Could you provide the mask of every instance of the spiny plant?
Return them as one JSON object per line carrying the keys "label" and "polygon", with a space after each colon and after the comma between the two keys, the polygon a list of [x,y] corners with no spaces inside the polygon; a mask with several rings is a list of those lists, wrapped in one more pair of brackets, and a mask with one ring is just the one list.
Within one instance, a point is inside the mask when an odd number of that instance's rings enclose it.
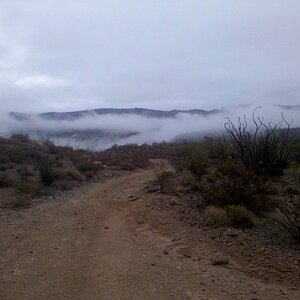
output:
{"label": "spiny plant", "polygon": [[[257,110],[262,107],[257,107],[252,114],[252,121],[254,126],[249,126],[245,114],[242,122],[241,118],[238,118],[238,123],[236,126],[228,117],[224,126],[234,143],[236,149],[245,167],[251,170],[257,175],[283,176],[283,170],[288,167],[291,156],[291,150],[288,139],[290,130],[291,122],[288,122],[281,112],[281,121],[274,123],[271,122],[265,123],[263,118],[257,117],[255,114]],[[282,127],[286,124],[285,128]]]}
{"label": "spiny plant", "polygon": [[39,173],[40,179],[42,183],[46,186],[48,186],[52,184],[56,178],[56,173],[55,169],[50,161],[45,159],[40,158],[35,161],[35,165]]}

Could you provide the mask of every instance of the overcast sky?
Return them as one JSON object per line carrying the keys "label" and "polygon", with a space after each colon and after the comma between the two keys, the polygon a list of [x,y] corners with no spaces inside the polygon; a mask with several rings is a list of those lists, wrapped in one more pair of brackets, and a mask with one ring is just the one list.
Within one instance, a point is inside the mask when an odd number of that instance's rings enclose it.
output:
{"label": "overcast sky", "polygon": [[0,0],[0,110],[25,112],[50,111],[62,111],[106,107],[144,107],[161,109],[186,108],[201,108],[208,109],[247,103],[299,104],[300,95],[300,0],[294,0],[161,0],[25,0]]}

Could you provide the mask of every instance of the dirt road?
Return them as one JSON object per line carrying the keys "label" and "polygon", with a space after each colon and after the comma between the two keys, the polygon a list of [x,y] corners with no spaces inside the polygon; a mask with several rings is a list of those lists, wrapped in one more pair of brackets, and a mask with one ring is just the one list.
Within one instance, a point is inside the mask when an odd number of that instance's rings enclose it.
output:
{"label": "dirt road", "polygon": [[1,217],[1,237],[0,256],[1,264],[0,299],[101,299],[105,300],[124,299],[240,299],[300,299],[300,291],[284,282],[280,283],[271,280],[267,282],[257,278],[251,277],[242,272],[233,257],[229,257],[229,265],[212,266],[212,260],[219,252],[204,241],[196,244],[189,240],[189,229],[179,221],[152,205],[153,198],[161,195],[147,193],[144,185],[156,176],[153,169],[139,171],[109,180],[103,183],[96,183],[86,191],[81,191],[69,198],[42,204],[19,212],[3,213]]}

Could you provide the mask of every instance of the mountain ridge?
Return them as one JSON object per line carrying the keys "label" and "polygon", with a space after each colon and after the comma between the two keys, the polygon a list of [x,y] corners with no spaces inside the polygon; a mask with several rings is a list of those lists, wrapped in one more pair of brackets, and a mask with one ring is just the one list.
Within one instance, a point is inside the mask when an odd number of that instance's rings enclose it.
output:
{"label": "mountain ridge", "polygon": [[205,116],[219,113],[221,110],[216,109],[210,110],[197,109],[181,110],[173,109],[175,110],[159,110],[143,108],[126,108],[122,109],[114,108],[99,108],[97,109],[93,109],[76,111],[62,112],[48,112],[36,114],[30,114],[14,112],[9,113],[11,116],[18,120],[25,120],[33,116],[38,116],[46,120],[77,120],[83,117],[93,115],[108,115],[112,114],[117,115],[138,115],[146,117],[161,118],[175,118],[179,114],[186,113],[184,114],[199,115]]}

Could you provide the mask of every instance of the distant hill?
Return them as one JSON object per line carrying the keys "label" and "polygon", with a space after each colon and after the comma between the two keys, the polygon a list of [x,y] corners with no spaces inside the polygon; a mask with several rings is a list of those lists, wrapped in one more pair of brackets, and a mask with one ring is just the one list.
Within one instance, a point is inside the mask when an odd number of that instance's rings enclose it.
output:
{"label": "distant hill", "polygon": [[[77,144],[82,143],[88,148],[92,149],[97,148],[97,145],[111,145],[117,143],[125,143],[130,138],[137,136],[141,133],[141,128],[131,129],[121,128],[110,128],[106,126],[101,127],[100,123],[95,123],[94,117],[101,121],[101,117],[108,115],[117,117],[120,116],[139,116],[145,118],[168,119],[174,119],[180,114],[196,115],[204,117],[217,114],[222,110],[204,110],[200,109],[182,110],[156,110],[141,108],[129,108],[125,109],[105,108],[95,109],[78,111],[64,112],[49,112],[37,114],[30,114],[11,112],[10,115],[14,119],[24,123],[24,130],[21,131],[37,138],[44,138],[53,140],[60,144],[69,143]],[[80,128],[80,123],[82,118],[88,118],[90,128]],[[65,124],[61,127],[58,122],[56,127],[52,125],[57,121],[70,121],[70,124]],[[44,122],[42,128],[36,117],[38,117]],[[47,121],[52,123],[50,127],[45,126]],[[28,123],[30,128],[28,128]]]}
{"label": "distant hill", "polygon": [[[163,140],[178,142],[185,141],[197,141],[202,140],[205,136],[209,136],[221,133],[224,129],[222,125],[224,121],[224,117],[231,114],[240,114],[244,111],[248,113],[252,111],[251,104],[246,105],[238,105],[210,110],[197,109],[181,110],[158,110],[142,108],[127,108],[123,109],[109,108],[103,108],[87,110],[66,112],[49,112],[37,114],[28,114],[13,112],[9,115],[17,122],[11,122],[12,125],[10,130],[10,134],[17,133],[24,133],[39,139],[51,139],[56,143],[62,145],[69,144],[77,146],[79,144],[83,147],[89,149],[97,150],[105,149],[115,144],[137,143],[162,141]],[[300,110],[300,105],[274,105],[274,109],[277,110],[280,117],[280,111],[291,112],[296,120]],[[185,116],[179,119],[180,114]]]}
{"label": "distant hill", "polygon": [[279,107],[286,110],[295,110],[299,111],[298,110],[300,111],[300,105],[278,105],[278,107]]}
{"label": "distant hill", "polygon": [[[39,117],[46,120],[77,120],[84,117],[94,115],[107,115],[111,114],[118,115],[137,115],[145,117],[158,118],[175,118],[179,114],[183,113],[188,114],[205,116],[219,113],[221,111],[216,109],[212,110],[193,109],[189,110],[156,110],[141,108],[122,109],[108,108],[99,108],[101,109],[84,110],[80,111],[64,112],[49,112],[38,114]],[[18,120],[24,120],[28,119],[31,115],[29,114],[19,113],[13,112],[9,114]]]}

